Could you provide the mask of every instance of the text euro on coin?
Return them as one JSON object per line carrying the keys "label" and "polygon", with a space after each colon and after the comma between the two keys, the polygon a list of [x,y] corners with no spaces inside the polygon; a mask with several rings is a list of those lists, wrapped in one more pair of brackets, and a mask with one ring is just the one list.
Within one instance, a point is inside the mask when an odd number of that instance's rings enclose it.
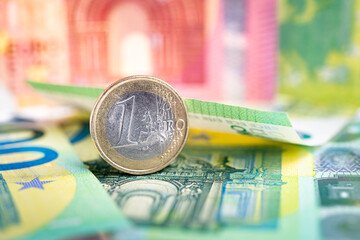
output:
{"label": "text euro on coin", "polygon": [[109,86],[100,96],[97,100],[92,111],[90,119],[90,130],[92,139],[102,158],[115,168],[127,173],[139,175],[152,173],[162,169],[173,162],[184,146],[188,132],[188,120],[186,108],[184,102],[175,90],[168,84],[156,78],[147,76],[132,76],[120,80]]}

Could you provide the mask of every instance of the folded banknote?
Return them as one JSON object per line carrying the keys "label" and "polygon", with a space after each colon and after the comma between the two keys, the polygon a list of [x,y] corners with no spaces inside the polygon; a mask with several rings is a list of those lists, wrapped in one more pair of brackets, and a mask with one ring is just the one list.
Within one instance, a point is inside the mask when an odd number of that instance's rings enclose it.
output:
{"label": "folded banknote", "polygon": [[[326,142],[338,132],[346,122],[347,118],[341,117],[314,120],[311,122],[302,120],[297,122],[299,126],[300,132],[293,127],[287,114],[283,112],[276,112],[256,110],[237,106],[232,106],[224,104],[191,99],[184,99],[187,108],[191,129],[203,129],[228,133],[248,135],[258,137],[284,142],[313,146],[320,145]],[[91,111],[96,100],[104,90],[103,88],[88,87],[68,85],[61,85],[28,81],[29,84],[37,91],[48,98],[67,104]]]}

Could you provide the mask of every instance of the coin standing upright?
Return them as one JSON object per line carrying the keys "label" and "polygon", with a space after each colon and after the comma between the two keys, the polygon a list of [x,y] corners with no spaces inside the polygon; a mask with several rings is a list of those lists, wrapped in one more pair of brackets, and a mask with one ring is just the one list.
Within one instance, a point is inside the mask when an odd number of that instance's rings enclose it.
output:
{"label": "coin standing upright", "polygon": [[90,117],[90,130],[93,141],[101,156],[112,166],[126,173],[138,175],[153,173],[162,169],[173,162],[184,146],[188,132],[188,119],[185,104],[177,92],[168,84],[163,81],[153,77],[145,76],[133,76],[119,80],[108,87],[100,96],[96,102]]}

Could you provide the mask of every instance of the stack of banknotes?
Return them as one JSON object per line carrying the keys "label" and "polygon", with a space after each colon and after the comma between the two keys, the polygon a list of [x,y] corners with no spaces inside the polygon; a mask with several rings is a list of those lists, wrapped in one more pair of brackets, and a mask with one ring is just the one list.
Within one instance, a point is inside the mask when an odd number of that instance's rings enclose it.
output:
{"label": "stack of banknotes", "polygon": [[[185,99],[190,119],[190,132],[184,149],[173,163],[161,171],[149,175],[135,176],[120,172],[101,159],[92,142],[89,131],[89,113],[71,114],[58,120],[46,121],[35,120],[28,115],[14,115],[11,120],[0,127],[0,177],[1,181],[0,202],[0,239],[72,239],[76,238],[105,239],[230,239],[240,237],[248,239],[357,239],[360,235],[358,226],[360,219],[358,174],[360,170],[360,116],[356,116],[347,124],[335,132],[320,144],[311,141],[313,134],[297,132],[285,113],[260,111],[197,100]],[[37,91],[59,101],[72,102],[74,106],[93,102],[103,89],[29,82]]]}
{"label": "stack of banknotes", "polygon": [[[360,239],[360,114],[352,111],[359,107],[360,65],[360,1],[226,0],[193,1],[187,0],[131,0],[123,1],[101,0],[0,0],[0,239],[263,239]],[[174,162],[160,171],[148,175],[136,176],[123,173],[112,167],[100,157],[91,138],[89,128],[89,113],[105,87],[114,81],[133,74],[153,75],[165,80],[179,92],[187,108],[190,128],[185,146]],[[263,101],[273,106],[273,99],[285,100],[287,113],[276,111],[261,111],[243,107],[246,101]],[[57,102],[71,107],[32,107],[45,101],[40,94]],[[231,102],[234,106],[204,100]],[[271,110],[285,109],[277,106]]]}

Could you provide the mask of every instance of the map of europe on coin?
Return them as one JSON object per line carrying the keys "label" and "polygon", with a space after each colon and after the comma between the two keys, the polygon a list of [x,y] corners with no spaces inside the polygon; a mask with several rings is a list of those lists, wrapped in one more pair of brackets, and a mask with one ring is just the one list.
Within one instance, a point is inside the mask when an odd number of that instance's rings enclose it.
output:
{"label": "map of europe on coin", "polygon": [[[174,134],[174,116],[170,106],[165,100],[154,93],[140,91],[125,95],[114,104],[110,110],[106,122],[106,126],[107,136],[114,149],[120,154],[131,159],[138,160],[146,160],[162,153],[169,145]],[[135,113],[134,109],[139,109]]]}
{"label": "map of europe on coin", "polygon": [[100,153],[107,162],[116,168],[125,172],[135,174],[144,174],[153,172],[163,168],[172,162],[181,150],[185,142],[188,129],[187,118],[187,114],[184,102],[180,97],[169,85],[162,81],[151,77],[138,76],[134,76],[119,81],[110,86],[99,98],[92,113],[90,126],[94,142]]}

